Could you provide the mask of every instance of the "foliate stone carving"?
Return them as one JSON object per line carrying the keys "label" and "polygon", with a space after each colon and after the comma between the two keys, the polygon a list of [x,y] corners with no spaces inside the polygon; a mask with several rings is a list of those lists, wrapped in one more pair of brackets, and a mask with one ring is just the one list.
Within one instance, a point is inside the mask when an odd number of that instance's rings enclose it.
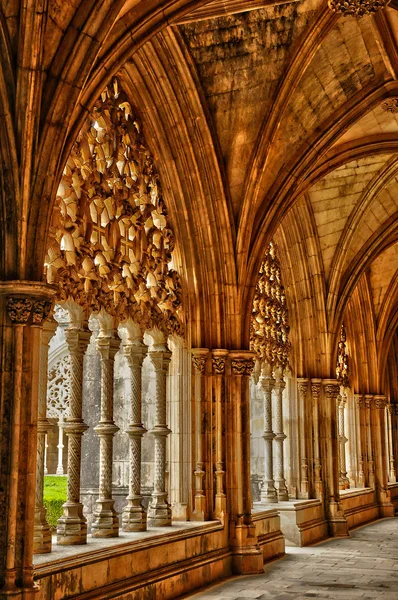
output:
{"label": "foliate stone carving", "polygon": [[365,15],[370,15],[375,13],[389,4],[390,0],[329,0],[328,5],[330,9],[343,15],[344,16],[353,16],[359,18]]}
{"label": "foliate stone carving", "polygon": [[382,107],[386,112],[397,113],[398,113],[398,96],[394,97],[389,98],[382,102]]}
{"label": "foliate stone carving", "polygon": [[32,323],[35,325],[41,325],[48,317],[51,311],[52,306],[52,302],[47,300],[41,300],[33,303],[32,312]]}
{"label": "foliate stone carving", "polygon": [[205,372],[207,361],[207,355],[192,354],[192,363],[194,367],[199,373],[203,375]]}
{"label": "foliate stone carving", "polygon": [[287,315],[286,298],[281,279],[281,271],[275,245],[271,242],[268,247],[259,272],[253,303],[250,334],[251,347],[256,353],[260,361],[267,363],[275,368],[281,367],[283,371],[288,365],[288,359],[290,348],[290,343],[288,338],[289,330]]}
{"label": "foliate stone carving", "polygon": [[181,304],[181,287],[178,273],[171,266],[175,239],[169,223],[158,174],[142,133],[142,128],[125,94],[115,78],[112,86],[106,88],[92,110],[71,151],[58,191],[55,211],[50,230],[50,243],[46,254],[47,281],[58,285],[58,301],[73,300],[85,308],[96,312],[103,308],[110,314],[122,320],[130,317],[140,324],[144,321],[147,329],[156,326],[169,333],[179,333],[182,327]]}
{"label": "foliate stone carving", "polygon": [[218,375],[221,375],[225,373],[226,358],[226,354],[225,356],[214,356],[213,354],[212,358],[212,362],[213,372]]}
{"label": "foliate stone carving", "polygon": [[312,382],[311,385],[311,391],[313,399],[317,401],[319,399],[321,391],[321,384],[316,382]]}
{"label": "foliate stone carving", "polygon": [[354,396],[354,401],[356,405],[359,409],[363,408],[365,405],[365,404],[363,396],[364,395],[356,394]]}
{"label": "foliate stone carving", "polygon": [[377,409],[383,409],[385,408],[387,404],[387,400],[385,396],[380,395],[376,395],[375,397],[374,395],[374,404]]}
{"label": "foliate stone carving", "polygon": [[305,401],[307,395],[308,387],[308,380],[299,380],[297,383],[297,388],[301,399]]}
{"label": "foliate stone carving", "polygon": [[337,400],[337,399],[339,395],[339,386],[336,382],[336,384],[327,384],[324,386],[324,390],[327,398],[329,399],[327,400]]}
{"label": "foliate stone carving", "polygon": [[341,326],[340,339],[338,346],[337,358],[336,367],[336,377],[341,386],[345,387],[349,387],[349,361],[347,348],[346,343],[346,332],[344,324]]}
{"label": "foliate stone carving", "polygon": [[373,397],[372,395],[365,395],[364,400],[366,409],[367,408],[371,408]]}
{"label": "foliate stone carving", "polygon": [[249,376],[253,373],[255,363],[254,358],[235,358],[231,360],[232,373],[235,375],[245,375]]}
{"label": "foliate stone carving", "polygon": [[31,312],[33,305],[33,301],[31,298],[21,297],[7,297],[7,309],[9,316],[11,320],[14,324],[27,324],[30,318]]}

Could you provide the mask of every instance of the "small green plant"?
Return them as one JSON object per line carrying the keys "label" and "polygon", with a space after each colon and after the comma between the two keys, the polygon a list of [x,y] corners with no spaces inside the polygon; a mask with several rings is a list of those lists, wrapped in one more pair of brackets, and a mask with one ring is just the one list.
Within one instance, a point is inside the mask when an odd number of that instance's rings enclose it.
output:
{"label": "small green plant", "polygon": [[62,506],[65,502],[67,497],[67,476],[44,476],[44,505],[47,510],[47,521],[51,527],[56,528],[57,522],[63,513]]}

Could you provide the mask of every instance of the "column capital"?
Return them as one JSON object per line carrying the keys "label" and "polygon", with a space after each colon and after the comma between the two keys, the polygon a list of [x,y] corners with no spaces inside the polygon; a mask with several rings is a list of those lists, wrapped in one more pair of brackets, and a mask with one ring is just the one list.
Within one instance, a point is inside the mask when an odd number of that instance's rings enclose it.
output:
{"label": "column capital", "polygon": [[156,370],[160,370],[167,371],[169,364],[171,360],[172,353],[167,350],[149,350],[148,354],[153,365]]}
{"label": "column capital", "polygon": [[97,344],[97,348],[101,356],[101,360],[113,360],[120,347],[121,341],[118,336],[109,336],[107,335],[103,336],[100,334],[97,338],[96,342]]}
{"label": "column capital", "polygon": [[323,387],[327,398],[331,400],[337,400],[338,397],[340,393],[340,386],[336,379],[323,379],[322,382]]}
{"label": "column capital", "polygon": [[271,376],[261,375],[259,379],[260,385],[263,391],[266,392],[271,392],[274,388],[275,384],[275,380]]}
{"label": "column capital", "polygon": [[311,381],[311,389],[312,397],[318,399],[319,399],[321,393],[322,383],[322,379],[312,378]]}
{"label": "column capital", "polygon": [[254,370],[255,360],[256,353],[248,350],[236,350],[229,352],[229,357],[231,361],[231,367],[233,375],[243,375],[250,376]]}
{"label": "column capital", "polygon": [[385,395],[374,395],[374,407],[377,409],[383,409],[385,408],[387,404],[387,400]]}
{"label": "column capital", "polygon": [[196,371],[203,375],[205,373],[207,361],[209,354],[209,349],[205,348],[192,348],[191,351],[192,359],[192,363]]}
{"label": "column capital", "polygon": [[65,328],[65,339],[67,343],[68,348],[71,354],[78,355],[84,354],[86,350],[89,343],[91,337],[91,333],[89,330],[72,327]]}
{"label": "column capital", "polygon": [[365,406],[366,408],[370,408],[372,404],[373,396],[374,395],[369,394],[365,394],[364,397]]}
{"label": "column capital", "polygon": [[212,351],[212,362],[213,372],[217,375],[224,375],[225,371],[226,360],[228,355],[228,350],[224,349],[216,349]]}
{"label": "column capital", "polygon": [[364,406],[364,398],[362,394],[354,394],[354,401],[358,408],[363,408]]}
{"label": "column capital", "polygon": [[304,400],[306,397],[309,385],[309,379],[307,378],[297,378],[297,388],[300,395]]}
{"label": "column capital", "polygon": [[146,345],[142,343],[132,343],[128,342],[123,345],[123,353],[126,358],[128,362],[129,366],[134,366],[141,367],[144,359],[147,354],[148,350]]}

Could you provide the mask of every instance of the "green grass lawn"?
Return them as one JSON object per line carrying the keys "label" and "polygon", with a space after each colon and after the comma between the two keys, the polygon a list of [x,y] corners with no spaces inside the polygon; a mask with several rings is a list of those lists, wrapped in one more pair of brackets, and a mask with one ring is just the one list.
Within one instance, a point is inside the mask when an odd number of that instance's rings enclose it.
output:
{"label": "green grass lawn", "polygon": [[47,510],[47,520],[50,526],[55,528],[57,524],[57,521],[63,513],[62,506],[67,497],[67,476],[53,476],[49,475],[44,477],[44,505]]}

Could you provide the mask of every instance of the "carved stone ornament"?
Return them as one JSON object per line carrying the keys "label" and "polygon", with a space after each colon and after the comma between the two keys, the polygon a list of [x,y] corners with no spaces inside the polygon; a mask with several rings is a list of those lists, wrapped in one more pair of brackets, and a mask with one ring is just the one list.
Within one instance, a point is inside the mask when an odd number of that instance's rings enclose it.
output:
{"label": "carved stone ornament", "polygon": [[343,15],[344,16],[353,16],[359,18],[365,15],[370,15],[375,13],[379,10],[384,8],[389,4],[390,0],[329,0],[328,5],[330,9]]}
{"label": "carved stone ornament", "polygon": [[297,385],[299,394],[301,398],[305,400],[307,395],[308,385],[308,381],[304,381],[298,381]]}
{"label": "carved stone ornament", "polygon": [[225,372],[226,356],[212,356],[212,365],[214,373],[220,375],[224,374]]}
{"label": "carved stone ornament", "polygon": [[318,399],[320,395],[321,391],[321,384],[319,383],[312,382],[311,385],[311,390],[312,396],[314,399]]}
{"label": "carved stone ornament", "polygon": [[27,324],[29,320],[31,313],[33,305],[33,301],[31,298],[21,297],[7,297],[7,309],[9,316],[11,320],[14,324]]}
{"label": "carved stone ornament", "polygon": [[281,270],[274,243],[270,242],[259,271],[255,294],[253,302],[250,331],[250,341],[251,349],[255,351],[259,360],[268,364],[274,369],[281,368],[283,372],[288,366],[288,360],[290,349],[290,343],[288,337],[290,328],[288,324],[285,292],[281,279]]}
{"label": "carved stone ornament", "polygon": [[326,384],[324,387],[325,394],[328,399],[331,400],[337,400],[340,391],[340,387],[337,383],[335,384]]}
{"label": "carved stone ornament", "polygon": [[69,412],[69,405],[71,382],[71,359],[69,354],[68,354],[59,360],[49,369],[47,389],[47,417],[66,420]]}
{"label": "carved stone ornament", "polygon": [[204,374],[206,366],[207,361],[207,357],[202,355],[193,355],[192,358],[192,362],[194,367],[200,374]]}
{"label": "carved stone ornament", "polygon": [[383,107],[381,108],[387,112],[395,113],[393,114],[398,113],[398,96],[394,97],[391,97],[382,102],[381,106]]}
{"label": "carved stone ornament", "polygon": [[359,407],[357,408],[363,408],[365,405],[364,399],[362,395],[358,394],[355,394],[354,397],[355,404]]}
{"label": "carved stone ornament", "polygon": [[387,400],[385,396],[380,395],[376,395],[375,397],[374,395],[374,404],[377,409],[383,409],[385,408],[387,404]]}
{"label": "carved stone ornament", "polygon": [[336,368],[336,376],[337,380],[341,386],[345,387],[349,387],[349,360],[347,348],[346,343],[346,331],[344,325],[341,325],[340,340],[338,346]]}
{"label": "carved stone ornament", "polygon": [[253,373],[255,363],[254,358],[235,358],[231,360],[232,373],[235,375],[244,375],[249,376]]}
{"label": "carved stone ornament", "polygon": [[38,301],[33,303],[32,314],[32,322],[36,325],[40,325],[46,320],[50,313],[52,308],[52,302],[47,300]]}
{"label": "carved stone ornament", "polygon": [[57,302],[64,302],[71,299],[88,311],[98,312],[103,308],[121,321],[130,318],[146,328],[156,327],[170,334],[182,332],[181,289],[179,275],[171,266],[175,240],[170,225],[157,171],[142,132],[142,127],[126,95],[115,78],[112,85],[106,88],[92,110],[71,151],[58,190],[50,231],[50,240],[45,261],[48,281],[58,286]]}

